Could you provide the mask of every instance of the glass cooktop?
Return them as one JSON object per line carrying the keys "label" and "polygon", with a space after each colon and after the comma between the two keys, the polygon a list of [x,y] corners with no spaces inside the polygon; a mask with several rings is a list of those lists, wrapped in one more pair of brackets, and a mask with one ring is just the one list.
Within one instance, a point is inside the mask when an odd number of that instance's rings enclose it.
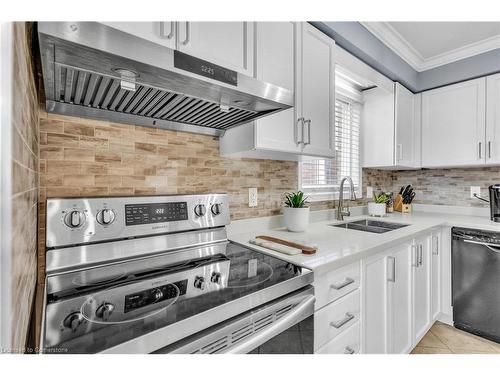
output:
{"label": "glass cooktop", "polygon": [[48,295],[45,332],[45,352],[50,353],[92,353],[101,352],[161,329],[165,346],[193,333],[276,298],[312,283],[312,272],[284,261],[230,242],[216,244],[216,251],[206,252],[197,249],[198,256],[172,263],[166,262],[172,255],[166,254],[156,257],[131,261],[126,263],[67,274],[57,283],[51,283],[53,292]]}

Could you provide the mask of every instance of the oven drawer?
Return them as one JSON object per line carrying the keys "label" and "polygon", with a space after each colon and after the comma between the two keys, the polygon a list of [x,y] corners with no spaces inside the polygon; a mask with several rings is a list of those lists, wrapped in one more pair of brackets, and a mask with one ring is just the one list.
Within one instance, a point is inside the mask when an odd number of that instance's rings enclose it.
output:
{"label": "oven drawer", "polygon": [[353,325],[316,351],[314,352],[317,354],[358,354],[360,351],[360,323],[358,322]]}
{"label": "oven drawer", "polygon": [[329,303],[343,296],[359,287],[360,279],[360,262],[357,262],[332,271],[319,275],[315,275],[315,281],[314,283],[316,299],[316,310],[318,310]]}
{"label": "oven drawer", "polygon": [[317,349],[340,334],[359,321],[360,311],[360,293],[358,289],[349,294],[326,306],[320,310],[315,312],[315,330],[314,347]]}

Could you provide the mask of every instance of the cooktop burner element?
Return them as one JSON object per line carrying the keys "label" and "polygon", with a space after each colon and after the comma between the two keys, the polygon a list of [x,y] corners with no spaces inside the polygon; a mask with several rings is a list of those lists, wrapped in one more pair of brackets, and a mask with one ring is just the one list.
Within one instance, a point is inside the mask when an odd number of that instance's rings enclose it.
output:
{"label": "cooktop burner element", "polygon": [[[47,238],[47,261],[46,299],[42,348],[47,352],[64,350],[71,353],[124,352],[152,352],[253,308],[312,283],[312,272],[281,260],[227,241],[225,227],[229,222],[229,215],[220,213],[229,206],[225,195],[128,198],[48,200],[47,229],[52,235]],[[103,218],[98,213],[104,209],[113,211],[113,223],[104,228],[99,228],[92,218]],[[67,214],[76,210],[81,212],[86,222],[79,227],[68,228]],[[217,215],[199,208],[210,207],[218,203]],[[158,222],[169,224],[160,229]],[[61,238],[56,233],[66,230]]]}

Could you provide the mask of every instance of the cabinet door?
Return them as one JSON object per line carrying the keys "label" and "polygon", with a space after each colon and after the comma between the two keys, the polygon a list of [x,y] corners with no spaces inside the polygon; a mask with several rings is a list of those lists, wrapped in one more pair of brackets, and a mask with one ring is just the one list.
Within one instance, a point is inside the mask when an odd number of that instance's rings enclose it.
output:
{"label": "cabinet door", "polygon": [[386,254],[381,254],[366,260],[363,264],[363,287],[362,292],[363,296],[362,309],[362,337],[363,353],[370,354],[381,354],[389,352],[388,339],[388,310],[387,287],[387,271],[386,262],[387,264]]}
{"label": "cabinet door", "polygon": [[178,49],[185,53],[242,73],[248,75],[253,76],[254,22],[179,22],[179,36]]}
{"label": "cabinet door", "polygon": [[500,73],[488,77],[486,82],[487,90],[486,98],[487,102],[486,107],[486,163],[491,164],[500,164]]}
{"label": "cabinet door", "polygon": [[394,153],[395,146],[394,129],[395,124],[394,115],[394,92],[387,90],[382,87],[378,87],[364,91],[363,95],[364,99],[364,103],[362,113],[362,132],[361,137],[362,147],[363,167],[371,168],[376,167],[390,167],[395,164]]}
{"label": "cabinet door", "polygon": [[422,94],[422,167],[437,167],[471,165],[480,165],[485,163],[486,148],[485,143],[485,77],[428,91]]}
{"label": "cabinet door", "polygon": [[308,155],[334,157],[333,146],[334,113],[335,103],[335,67],[333,57],[333,51],[334,41],[311,25],[305,22],[300,24],[302,30],[299,42],[301,54],[297,60],[297,67],[299,86],[295,94],[300,96],[298,106],[298,112],[304,119],[303,134],[304,145],[303,152]]}
{"label": "cabinet door", "polygon": [[432,234],[431,243],[431,315],[432,321],[435,321],[438,317],[441,311],[441,237],[440,232],[436,232]]}
{"label": "cabinet door", "polygon": [[101,22],[103,24],[127,33],[173,49],[176,47],[176,22],[168,21],[166,22]]}
{"label": "cabinet door", "polygon": [[[291,22],[258,22],[255,26],[256,30],[255,75],[257,79],[294,91],[295,73],[295,24]],[[256,148],[296,153],[301,150],[297,142],[298,131],[294,107],[255,121]]]}
{"label": "cabinet door", "polygon": [[405,244],[395,249],[387,258],[387,268],[388,291],[390,303],[389,315],[390,327],[390,332],[389,337],[391,354],[404,354],[409,352],[412,346],[412,310],[411,287],[412,276],[411,269],[411,248],[410,244]]}
{"label": "cabinet door", "polygon": [[430,310],[431,294],[431,260],[430,255],[429,236],[417,238],[412,249],[412,256],[413,278],[412,282],[413,288],[413,328],[414,344],[418,343],[428,330],[431,324]]}
{"label": "cabinet door", "polygon": [[416,165],[415,144],[415,112],[416,110],[415,95],[397,82],[395,84],[395,164],[399,166],[408,167],[413,167]]}

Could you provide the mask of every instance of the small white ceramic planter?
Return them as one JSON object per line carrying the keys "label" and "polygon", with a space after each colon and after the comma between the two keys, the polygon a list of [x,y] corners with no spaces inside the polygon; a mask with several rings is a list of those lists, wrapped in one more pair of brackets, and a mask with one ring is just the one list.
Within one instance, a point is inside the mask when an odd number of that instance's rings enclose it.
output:
{"label": "small white ceramic planter", "polygon": [[370,216],[374,216],[381,217],[386,215],[386,203],[381,203],[369,202],[368,205],[368,213]]}
{"label": "small white ceramic planter", "polygon": [[296,232],[302,232],[306,230],[308,226],[309,222],[309,215],[310,211],[309,207],[299,208],[283,207],[284,221],[286,227],[289,231]]}

